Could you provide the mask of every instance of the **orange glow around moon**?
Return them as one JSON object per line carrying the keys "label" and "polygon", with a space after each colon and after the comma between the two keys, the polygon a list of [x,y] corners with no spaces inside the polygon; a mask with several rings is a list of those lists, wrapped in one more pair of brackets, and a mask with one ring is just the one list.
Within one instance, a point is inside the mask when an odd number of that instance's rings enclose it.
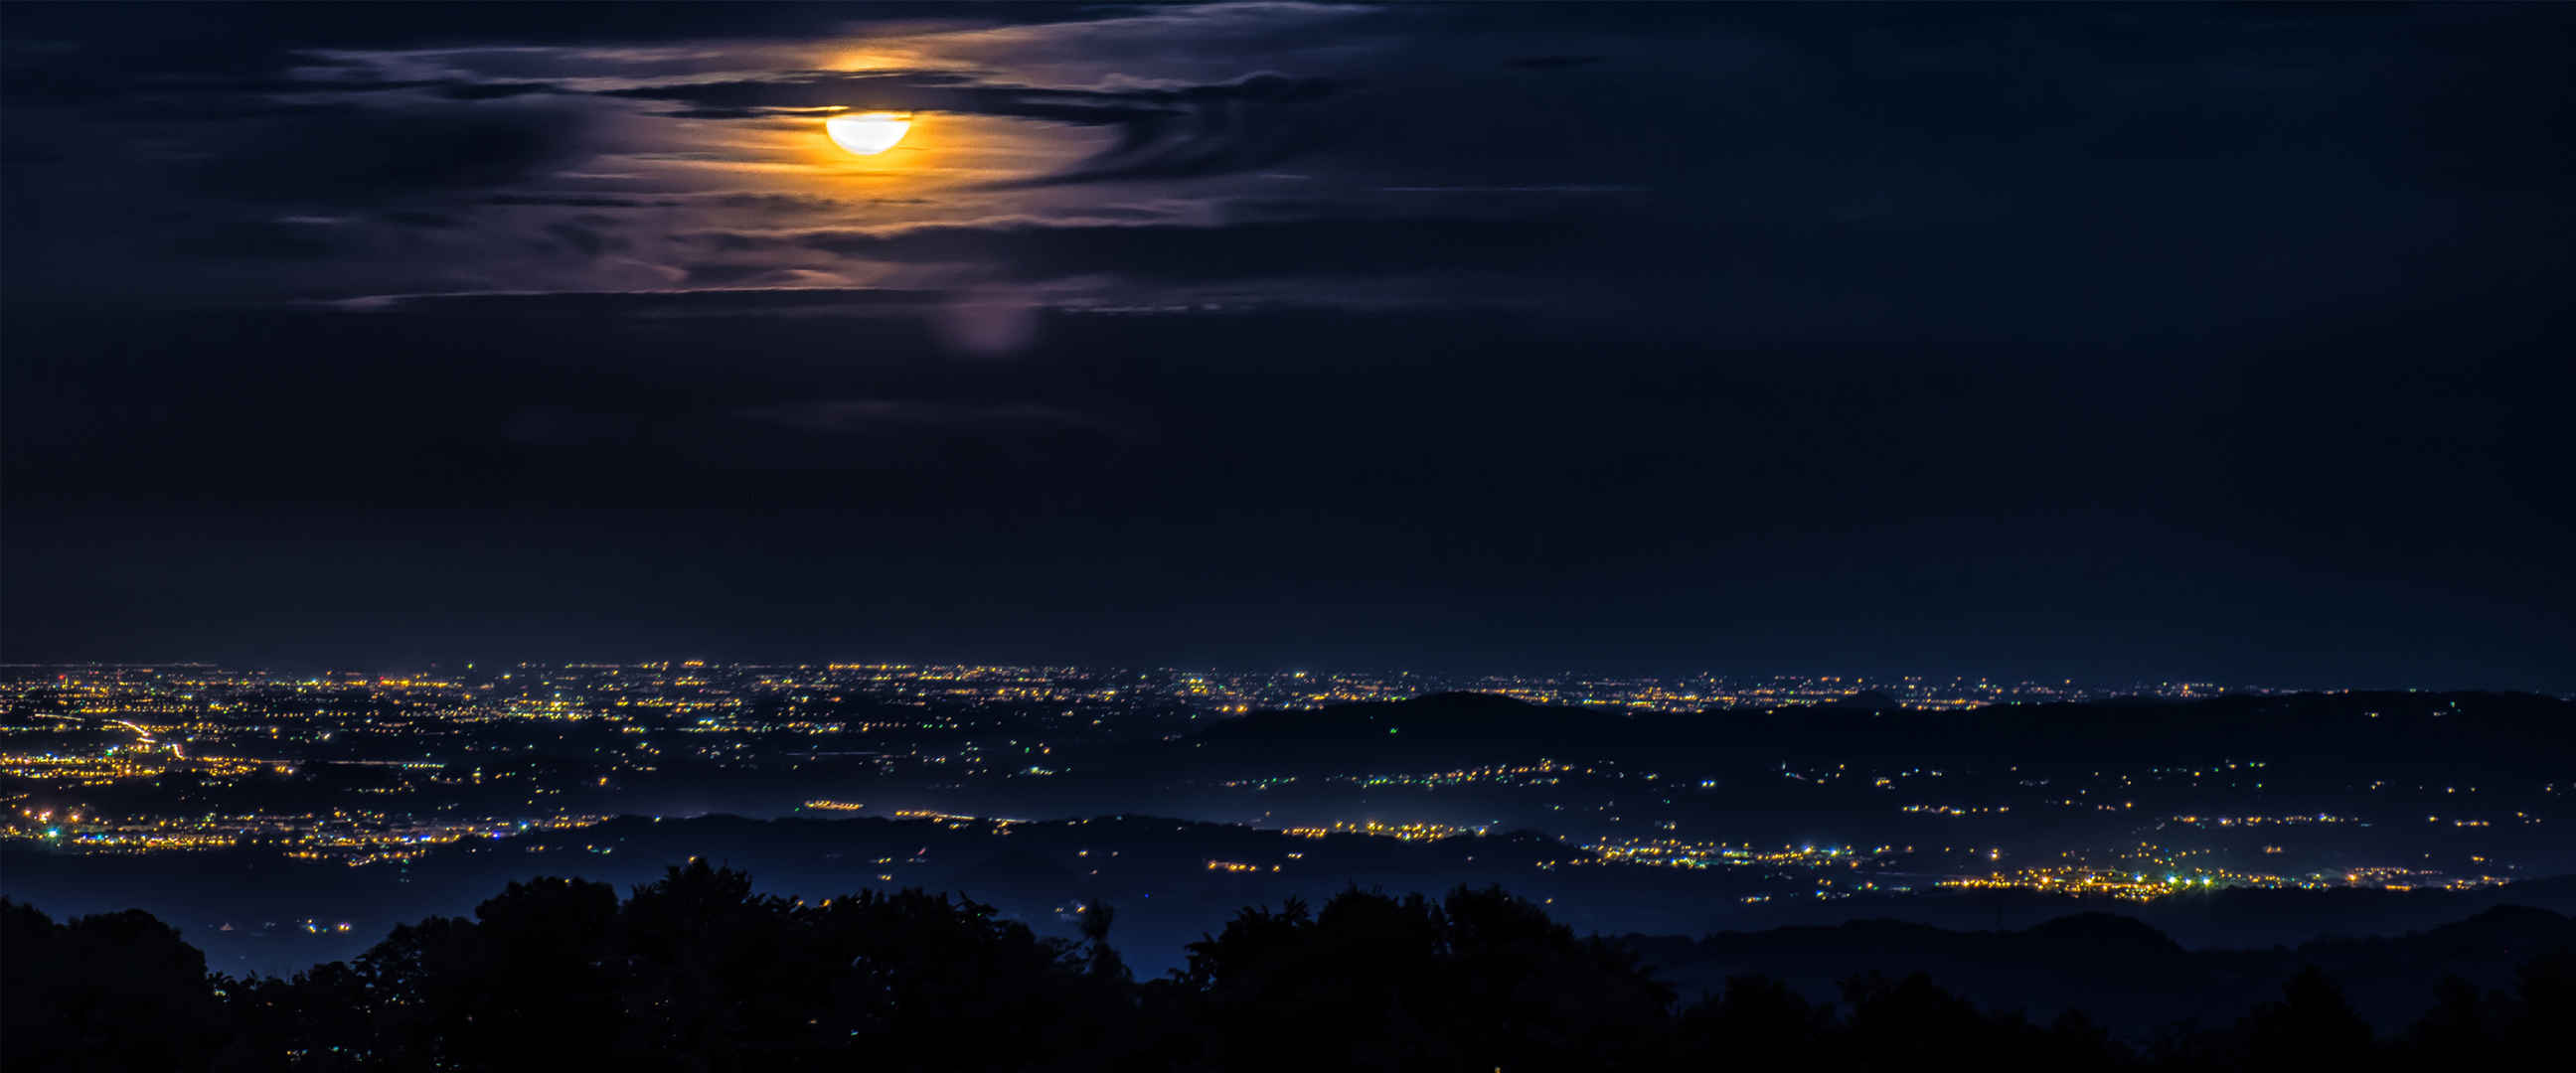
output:
{"label": "orange glow around moon", "polygon": [[825,120],[826,132],[833,142],[851,153],[864,156],[873,156],[889,150],[904,138],[912,124],[912,116],[902,113],[880,112],[837,114]]}

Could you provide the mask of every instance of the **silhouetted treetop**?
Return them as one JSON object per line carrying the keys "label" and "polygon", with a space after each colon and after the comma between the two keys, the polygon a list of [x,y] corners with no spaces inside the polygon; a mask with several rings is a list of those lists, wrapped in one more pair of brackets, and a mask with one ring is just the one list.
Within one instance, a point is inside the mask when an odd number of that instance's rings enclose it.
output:
{"label": "silhouetted treetop", "polygon": [[[2548,1052],[2576,1009],[2576,969],[2555,914],[2489,913],[2453,928],[2543,938],[2509,988],[2485,991],[2457,976],[2432,985],[2429,1010],[2410,1030],[2375,1032],[2327,971],[2312,963],[2235,1021],[2180,1029],[2143,1054],[2121,1045],[2087,1013],[2069,1008],[2040,1026],[2016,1010],[1986,1009],[1923,972],[1843,976],[1834,1002],[1814,1001],[1780,979],[1742,972],[1684,1006],[1628,945],[1575,934],[1539,906],[1495,888],[1456,888],[1440,899],[1349,888],[1324,903],[1247,907],[1187,949],[1186,968],[1138,983],[1109,944],[1115,909],[1085,905],[1079,941],[1043,938],[981,903],[915,889],[810,900],[759,893],[746,873],[695,858],[620,897],[607,884],[549,876],[511,883],[467,917],[434,917],[399,927],[359,957],[279,979],[215,977],[178,933],[138,910],[56,922],[28,905],[0,900],[6,1030],[0,1049],[8,1070],[521,1070],[603,1065],[642,1070],[1531,1070],[1916,1067],[1965,1059],[2007,1068],[2093,1068],[2139,1063],[2187,1068],[2358,1068],[2467,1059],[2505,1063]],[[2134,920],[2086,913],[2022,932],[1968,936],[1973,942],[2059,947],[2069,956],[2135,966],[2191,956]],[[1796,929],[1809,941],[1850,933],[1889,943],[1930,942],[1950,933],[1914,928]]]}

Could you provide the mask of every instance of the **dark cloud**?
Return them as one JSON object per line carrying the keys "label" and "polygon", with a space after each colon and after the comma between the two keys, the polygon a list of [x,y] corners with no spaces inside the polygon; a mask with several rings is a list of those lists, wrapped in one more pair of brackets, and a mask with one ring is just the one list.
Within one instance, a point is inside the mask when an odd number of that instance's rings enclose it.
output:
{"label": "dark cloud", "polygon": [[845,311],[915,311],[932,307],[945,298],[941,292],[890,288],[767,288],[731,289],[717,288],[653,291],[431,293],[369,296],[322,303],[329,308],[361,313],[398,311],[409,315],[456,318],[471,323],[483,318],[615,318],[640,314],[659,315],[697,313],[731,316],[766,312]]}
{"label": "dark cloud", "polygon": [[779,275],[783,270],[773,265],[741,264],[708,262],[685,265],[686,278],[691,285],[709,287],[730,287],[757,283]]}
{"label": "dark cloud", "polygon": [[1336,89],[1330,80],[1259,73],[1228,82],[1188,86],[1109,89],[1069,89],[986,82],[948,71],[882,71],[858,72],[803,71],[756,79],[665,84],[601,91],[606,96],[679,103],[732,115],[769,115],[773,110],[842,107],[857,110],[952,112],[1090,124],[1120,124],[1201,107],[1231,104],[1303,104],[1326,100]]}
{"label": "dark cloud", "polygon": [[345,238],[346,227],[338,224],[286,221],[240,221],[232,222],[190,222],[171,232],[173,250],[189,257],[218,260],[245,258],[268,260],[314,261],[349,252],[350,245]]}
{"label": "dark cloud", "polygon": [[652,199],[597,195],[569,194],[495,194],[482,199],[485,204],[509,206],[534,206],[580,208],[664,208],[677,206],[684,203],[673,199]]}
{"label": "dark cloud", "polygon": [[756,39],[796,40],[885,26],[964,28],[1080,22],[1131,14],[1123,6],[1040,3],[863,3],[707,4],[642,2],[607,6],[502,5],[472,4],[407,12],[371,4],[154,4],[144,18],[132,7],[77,4],[29,5],[11,11],[10,39],[32,49],[69,47],[132,71],[232,71],[329,64],[315,50],[386,50],[471,47],[483,45],[640,45]]}
{"label": "dark cloud", "polygon": [[1122,125],[1118,144],[1100,155],[1068,170],[1007,185],[1040,186],[1102,181],[1192,177],[1254,170],[1280,163],[1328,143],[1336,117],[1298,106],[1320,103],[1335,92],[1330,82],[1260,73],[1217,86],[1197,87],[1180,98],[1187,106],[1141,116]]}
{"label": "dark cloud", "polygon": [[787,214],[837,212],[856,204],[892,205],[897,204],[920,205],[928,202],[917,198],[897,199],[883,198],[851,199],[795,193],[726,193],[702,199],[706,203],[723,208],[752,210],[766,213]]}
{"label": "dark cloud", "polygon": [[1028,402],[968,403],[941,401],[877,399],[807,400],[746,408],[736,412],[746,419],[816,433],[835,435],[904,436],[925,431],[959,435],[1027,435],[1066,432],[1081,432],[1123,437],[1130,434],[1123,426],[1099,416],[1054,406]]}
{"label": "dark cloud", "polygon": [[591,412],[565,405],[540,405],[522,409],[508,416],[502,424],[501,436],[512,443],[533,446],[570,447],[631,446],[648,432],[646,419],[642,415]]}
{"label": "dark cloud", "polygon": [[579,117],[561,110],[478,106],[391,108],[330,104],[291,108],[206,138],[213,157],[186,170],[194,185],[209,193],[250,201],[372,203],[409,194],[484,189],[516,183],[571,158]]}
{"label": "dark cloud", "polygon": [[[862,25],[964,28],[1077,21],[1100,17],[1105,9],[998,5],[965,10],[898,4],[846,6],[738,6],[719,11],[680,5],[565,11],[475,6],[421,18],[422,9],[352,5],[38,6],[12,10],[0,50],[0,157],[9,167],[2,248],[21,292],[116,285],[128,297],[286,288],[290,293],[329,293],[350,286],[346,272],[325,273],[299,288],[281,271],[224,278],[197,272],[149,271],[136,258],[201,257],[230,236],[243,242],[243,256],[271,266],[385,252],[382,242],[261,223],[277,211],[354,209],[418,235],[432,215],[462,221],[458,205],[477,194],[518,185],[588,152],[583,138],[597,107],[567,98],[552,78],[394,75],[423,65],[388,62],[372,51],[431,48],[633,45],[756,39],[805,40]],[[475,267],[425,263],[401,274],[421,286],[485,275]]]}
{"label": "dark cloud", "polygon": [[787,246],[858,258],[977,265],[1016,279],[1048,279],[1093,274],[1157,280],[1219,280],[1287,276],[1367,277],[1461,270],[1510,271],[1543,267],[1585,245],[1595,234],[1595,225],[1576,220],[1402,217],[1265,221],[1206,226],[1171,224],[1054,225],[1031,223],[915,227],[881,231],[824,230],[782,236],[722,233],[692,236],[720,248],[747,251]]}
{"label": "dark cloud", "polygon": [[443,229],[463,226],[466,222],[463,218],[451,214],[421,210],[396,210],[380,214],[380,219],[398,226]]}
{"label": "dark cloud", "polygon": [[626,248],[628,244],[624,239],[606,230],[596,221],[558,221],[544,225],[543,231],[568,247],[587,256],[595,257],[607,252]]}
{"label": "dark cloud", "polygon": [[525,95],[564,92],[561,88],[553,84],[538,82],[455,82],[442,88],[442,94],[450,99],[472,101],[503,99]]}
{"label": "dark cloud", "polygon": [[1004,184],[1032,186],[1129,179],[1185,177],[1247,170],[1280,162],[1321,144],[1329,119],[1308,108],[1331,100],[1341,88],[1329,79],[1258,73],[1221,83],[1182,86],[1075,90],[977,82],[952,72],[799,72],[766,79],[672,84],[605,91],[606,95],[687,104],[663,116],[698,119],[744,119],[786,114],[776,110],[840,107],[862,110],[963,113],[1120,128],[1118,143],[1095,158],[1062,172]]}

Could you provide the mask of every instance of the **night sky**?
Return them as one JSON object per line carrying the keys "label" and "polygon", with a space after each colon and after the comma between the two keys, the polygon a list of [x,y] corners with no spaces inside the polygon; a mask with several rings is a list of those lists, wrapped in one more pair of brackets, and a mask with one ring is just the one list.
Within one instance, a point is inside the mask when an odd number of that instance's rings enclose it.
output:
{"label": "night sky", "polygon": [[[5,366],[5,565],[0,651],[8,660],[213,660],[389,666],[444,659],[872,659],[2172,678],[2276,685],[2576,688],[2576,488],[2568,443],[2576,384],[2576,7],[1355,6],[1263,3],[1191,7],[10,7],[0,14],[0,366]],[[857,157],[823,134],[838,109],[914,114],[894,150]]]}

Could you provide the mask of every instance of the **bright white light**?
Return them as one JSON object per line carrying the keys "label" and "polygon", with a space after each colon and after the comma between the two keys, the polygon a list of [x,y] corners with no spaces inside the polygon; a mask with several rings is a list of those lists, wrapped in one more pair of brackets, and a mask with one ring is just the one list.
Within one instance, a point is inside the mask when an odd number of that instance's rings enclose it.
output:
{"label": "bright white light", "polygon": [[909,114],[884,112],[837,114],[826,120],[826,133],[837,145],[854,154],[865,156],[877,155],[890,149],[903,139],[912,124]]}

